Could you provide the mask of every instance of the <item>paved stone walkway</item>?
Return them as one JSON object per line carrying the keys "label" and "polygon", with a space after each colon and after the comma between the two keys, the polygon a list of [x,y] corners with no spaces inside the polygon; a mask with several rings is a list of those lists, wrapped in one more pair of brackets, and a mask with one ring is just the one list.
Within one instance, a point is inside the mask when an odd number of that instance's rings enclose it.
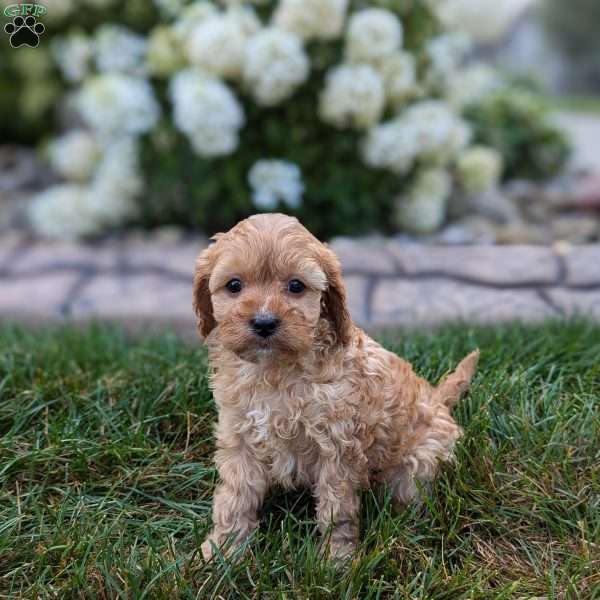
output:
{"label": "paved stone walkway", "polygon": [[[509,246],[444,246],[402,245],[396,242],[361,242],[341,240],[331,244],[342,260],[352,316],[364,327],[391,325],[432,325],[455,319],[480,323],[517,319],[536,321],[546,318],[585,314],[600,319],[600,245],[571,247]],[[61,321],[99,319],[153,327],[174,326],[179,330],[193,329],[194,321],[191,308],[191,280],[195,259],[203,244],[199,241],[173,242],[142,241],[93,245],[75,245],[35,243],[15,237],[0,241],[0,318],[39,323]]]}

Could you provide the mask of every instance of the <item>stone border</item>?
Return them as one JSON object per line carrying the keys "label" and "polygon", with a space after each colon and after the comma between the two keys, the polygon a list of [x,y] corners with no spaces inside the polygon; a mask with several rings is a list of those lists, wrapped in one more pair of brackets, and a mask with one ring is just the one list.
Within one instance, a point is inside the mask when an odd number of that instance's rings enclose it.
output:
{"label": "stone border", "polygon": [[[350,309],[354,319],[364,327],[403,325],[431,325],[454,320],[483,323],[515,319],[537,321],[550,317],[568,317],[581,314],[600,319],[600,245],[572,247],[510,246],[429,246],[400,244],[394,241],[359,241],[340,239],[330,244],[342,261]],[[132,321],[193,326],[191,303],[191,283],[194,261],[206,241],[192,240],[170,243],[156,240],[109,242],[90,245],[42,243],[16,237],[0,241],[0,316],[27,322],[48,322],[97,319],[127,323]]]}

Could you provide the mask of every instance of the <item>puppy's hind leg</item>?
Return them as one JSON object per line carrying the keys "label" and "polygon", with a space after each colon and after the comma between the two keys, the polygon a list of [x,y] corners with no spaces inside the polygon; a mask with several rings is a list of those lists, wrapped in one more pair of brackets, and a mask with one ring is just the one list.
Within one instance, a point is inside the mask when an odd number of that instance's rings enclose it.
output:
{"label": "puppy's hind leg", "polygon": [[424,400],[421,409],[421,421],[415,428],[397,465],[388,470],[384,478],[392,488],[395,502],[401,504],[406,504],[418,498],[420,490],[428,487],[435,478],[441,462],[452,460],[454,445],[463,432],[453,419],[450,412],[460,398],[468,389],[476,369],[480,351],[476,350],[461,361],[453,373],[449,374],[432,392],[430,396]]}
{"label": "puppy's hind leg", "polygon": [[385,480],[392,490],[394,505],[398,507],[420,499],[421,493],[427,490],[437,475],[441,463],[453,460],[453,450],[456,442],[461,435],[461,430],[447,413],[436,418],[427,426],[422,426],[415,437],[415,442],[400,459],[399,463],[388,470],[385,475]]}

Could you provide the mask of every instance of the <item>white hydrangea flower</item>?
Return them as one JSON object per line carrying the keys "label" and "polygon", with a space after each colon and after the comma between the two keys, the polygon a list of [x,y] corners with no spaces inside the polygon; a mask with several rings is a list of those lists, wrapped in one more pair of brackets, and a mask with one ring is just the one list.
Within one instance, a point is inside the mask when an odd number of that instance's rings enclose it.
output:
{"label": "white hydrangea flower", "polygon": [[494,42],[500,40],[507,32],[518,16],[531,4],[533,0],[503,0],[494,3],[492,8],[486,3],[479,0],[438,0],[431,6],[447,30],[462,30],[466,32],[474,39],[479,42]]}
{"label": "white hydrangea flower", "polygon": [[77,107],[84,122],[101,136],[106,137],[141,134],[151,130],[157,123],[159,116],[159,107],[154,97],[151,85],[145,80],[116,73],[111,73],[97,76],[86,81],[79,93],[76,102]]}
{"label": "white hydrangea flower", "polygon": [[443,169],[435,168],[428,168],[419,171],[407,195],[399,198],[396,203],[396,220],[400,227],[411,232],[422,234],[430,233],[438,229],[443,223],[446,216],[448,199],[452,189],[452,180],[448,172]]}
{"label": "white hydrangea flower", "polygon": [[268,27],[251,38],[247,46],[245,61],[243,71],[244,81],[250,90],[257,103],[262,106],[273,106],[292,95],[296,88],[308,78],[310,67],[309,59],[304,50],[301,40],[296,34],[273,27]]}
{"label": "white hydrangea flower", "polygon": [[137,142],[131,138],[124,138],[110,144],[105,148],[104,155],[93,177],[89,191],[89,200],[91,209],[96,219],[100,223],[102,228],[120,225],[135,215],[137,211],[136,198],[141,192],[143,188],[143,182],[139,167]]}
{"label": "white hydrangea flower", "polygon": [[382,114],[385,102],[384,84],[380,76],[371,65],[352,65],[344,64],[331,69],[327,74],[324,89],[321,94],[319,108],[319,114],[322,120],[338,127],[345,127],[368,128],[378,121]]}
{"label": "white hydrangea flower", "polygon": [[101,150],[94,136],[88,131],[77,129],[69,132],[63,136],[53,141],[49,147],[49,160],[52,167],[55,171],[64,177],[76,181],[84,181],[90,177],[101,155]]}
{"label": "white hydrangea flower", "polygon": [[429,64],[426,76],[426,83],[435,89],[442,89],[446,87],[451,79],[456,75],[467,54],[471,47],[471,40],[466,34],[459,32],[453,32],[451,33],[446,33],[431,39],[426,45],[426,54]]}
{"label": "white hydrangea flower", "polygon": [[247,44],[250,36],[258,31],[260,27],[260,22],[250,7],[240,8],[231,9],[225,13],[207,18],[193,28],[185,46],[188,58],[191,63],[213,75],[219,77],[235,79],[240,77],[242,73]]}
{"label": "white hydrangea flower", "polygon": [[254,8],[250,6],[238,5],[232,4],[225,12],[226,17],[237,23],[244,35],[248,37],[252,36],[259,32],[262,28],[262,24]]}
{"label": "white hydrangea flower", "polygon": [[145,38],[120,25],[104,25],[98,28],[95,39],[96,63],[100,72],[120,72],[135,75],[144,75],[144,63],[147,45]]}
{"label": "white hydrangea flower", "polygon": [[170,26],[163,25],[159,25],[151,31],[148,43],[146,58],[149,72],[154,75],[163,77],[172,75],[184,65],[184,56],[180,41],[178,37]]}
{"label": "white hydrangea flower", "polygon": [[399,174],[406,174],[417,160],[437,164],[447,164],[469,143],[471,133],[468,125],[443,102],[434,100],[427,100],[412,105],[393,120],[379,125],[370,129],[362,146],[363,159],[367,165],[386,169]]}
{"label": "white hydrangea flower", "polygon": [[416,129],[402,119],[398,118],[376,126],[370,129],[362,145],[362,156],[365,163],[371,167],[384,168],[400,175],[406,174],[412,167],[419,153],[418,138],[418,133]]}
{"label": "white hydrangea flower", "polygon": [[350,18],[346,35],[345,56],[349,62],[371,62],[379,60],[395,52],[402,46],[403,38],[403,27],[397,16],[388,10],[376,8],[368,8],[356,12]]}
{"label": "white hydrangea flower", "polygon": [[440,164],[445,164],[458,154],[469,142],[471,134],[468,124],[463,120],[444,102],[437,100],[426,100],[412,105],[402,113],[401,117],[409,127],[414,128],[419,149],[419,157]]}
{"label": "white hydrangea flower", "polygon": [[273,13],[273,22],[275,26],[294,32],[304,39],[335,39],[341,35],[345,20],[348,6],[348,0],[281,0]]}
{"label": "white hydrangea flower", "polygon": [[456,163],[457,175],[461,186],[467,194],[476,194],[484,192],[494,187],[498,184],[502,172],[503,164],[502,157],[499,152],[492,148],[478,145],[466,149],[458,158]]}
{"label": "white hydrangea flower", "polygon": [[394,106],[404,101],[417,90],[416,61],[414,56],[408,52],[398,51],[385,57],[376,63],[375,67],[383,79],[387,101]]}
{"label": "white hydrangea flower", "polygon": [[208,0],[204,0],[191,4],[178,13],[178,17],[173,24],[173,29],[180,40],[184,45],[189,38],[193,29],[206,20],[219,14],[219,9]]}
{"label": "white hydrangea flower", "polygon": [[186,134],[196,152],[205,158],[230,154],[237,148],[239,129],[244,125],[244,114],[241,106],[230,89],[223,82],[192,69],[187,69],[176,74],[170,85],[170,94],[174,107],[174,121],[177,128]]}
{"label": "white hydrangea flower", "polygon": [[297,208],[301,203],[304,186],[302,182],[300,169],[296,164],[281,160],[267,160],[263,159],[256,162],[249,171],[248,180],[253,192],[253,201],[256,207],[263,210],[275,209],[279,201],[283,201],[292,208]]}
{"label": "white hydrangea flower", "polygon": [[449,173],[445,169],[437,168],[426,168],[418,172],[414,183],[409,193],[415,197],[423,198],[428,197],[439,197],[447,199],[452,191],[452,179]]}
{"label": "white hydrangea flower", "polygon": [[453,160],[456,155],[466,147],[470,143],[473,136],[473,132],[471,126],[464,120],[460,118],[456,118],[455,125],[445,147],[447,154],[447,158],[442,155],[441,162],[444,163]]}
{"label": "white hydrangea flower", "polygon": [[456,109],[460,110],[468,105],[479,101],[488,94],[493,92],[499,88],[502,84],[502,80],[497,71],[488,65],[481,63],[476,63],[459,70],[449,81],[445,93],[446,100]]}
{"label": "white hydrangea flower", "polygon": [[108,228],[121,225],[135,215],[137,211],[136,198],[142,190],[143,184],[138,163],[138,152],[135,140],[131,138],[122,138],[104,147],[102,158],[89,185],[75,184],[64,184],[51,187],[34,197],[29,209],[29,219],[35,229],[46,236],[59,239],[70,240],[97,234]]}
{"label": "white hydrangea flower", "polygon": [[93,43],[89,37],[81,33],[74,32],[63,37],[59,37],[52,41],[51,47],[52,54],[64,78],[68,81],[74,83],[83,81],[89,74],[90,66],[94,53]]}
{"label": "white hydrangea flower", "polygon": [[28,210],[28,217],[34,229],[47,237],[64,240],[71,240],[98,233],[102,226],[95,217],[90,203],[89,188],[84,185],[71,183],[53,186],[34,196]]}
{"label": "white hydrangea flower", "polygon": [[168,18],[172,18],[182,13],[188,0],[154,0],[155,5],[163,16]]}

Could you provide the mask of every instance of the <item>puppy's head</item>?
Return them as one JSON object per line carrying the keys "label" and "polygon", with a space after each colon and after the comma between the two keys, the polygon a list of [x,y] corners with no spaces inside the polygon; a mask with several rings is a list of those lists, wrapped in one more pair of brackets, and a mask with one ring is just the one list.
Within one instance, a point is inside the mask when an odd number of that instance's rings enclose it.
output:
{"label": "puppy's head", "polygon": [[215,338],[227,349],[244,359],[255,362],[262,358],[298,355],[309,350],[314,342],[318,323],[322,317],[328,320],[335,335],[335,343],[344,344],[349,340],[351,324],[347,309],[339,262],[334,253],[311,234],[294,218],[281,214],[260,214],[242,221],[226,233],[220,233],[212,238],[216,241],[201,253],[197,262],[194,283],[194,309],[198,319],[198,326],[201,336]]}

